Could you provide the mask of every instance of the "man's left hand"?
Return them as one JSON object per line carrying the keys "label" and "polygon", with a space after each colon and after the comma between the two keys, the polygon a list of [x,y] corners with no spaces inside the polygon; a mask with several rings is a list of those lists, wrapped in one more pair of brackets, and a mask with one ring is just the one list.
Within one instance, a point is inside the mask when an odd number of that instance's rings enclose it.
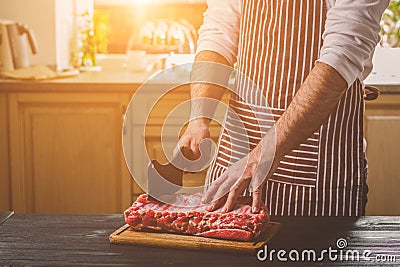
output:
{"label": "man's left hand", "polygon": [[261,149],[256,148],[243,158],[232,165],[218,178],[213,182],[206,192],[203,201],[206,203],[211,202],[207,209],[211,211],[218,209],[222,206],[222,212],[228,212],[232,210],[236,203],[238,197],[242,195],[246,188],[250,188],[252,191],[252,213],[258,213],[260,209],[263,185],[270,169],[271,161],[260,160],[261,158]]}

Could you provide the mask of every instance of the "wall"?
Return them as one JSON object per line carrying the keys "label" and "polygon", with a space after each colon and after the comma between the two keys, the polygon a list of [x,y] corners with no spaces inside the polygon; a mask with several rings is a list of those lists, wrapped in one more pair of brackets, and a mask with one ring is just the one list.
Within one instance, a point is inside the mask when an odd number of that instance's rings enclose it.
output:
{"label": "wall", "polygon": [[42,64],[55,65],[61,68],[68,66],[70,53],[69,49],[74,27],[74,14],[78,14],[82,13],[86,10],[93,10],[93,0],[11,0],[0,0],[0,18],[17,21],[26,24],[32,28],[38,41],[39,49],[39,54],[31,56],[31,64]]}
{"label": "wall", "polygon": [[7,0],[0,0],[0,18],[18,21],[29,26],[34,32],[38,42],[39,48],[39,53],[31,57],[31,64],[47,64],[56,63],[55,27],[55,0],[15,0],[11,1]]}

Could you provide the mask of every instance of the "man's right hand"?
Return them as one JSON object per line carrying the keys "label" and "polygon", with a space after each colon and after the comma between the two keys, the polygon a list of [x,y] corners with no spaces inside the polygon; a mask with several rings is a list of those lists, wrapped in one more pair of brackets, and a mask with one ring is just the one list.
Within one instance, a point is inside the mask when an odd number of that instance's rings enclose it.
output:
{"label": "man's right hand", "polygon": [[209,124],[203,120],[199,119],[197,119],[190,122],[186,130],[180,139],[178,143],[178,147],[186,147],[190,148],[196,157],[200,157],[201,156],[200,147],[200,143],[204,140],[210,138]]}
{"label": "man's right hand", "polygon": [[[199,165],[206,164],[210,158],[211,150],[212,146],[210,138],[209,124],[217,106],[218,101],[220,101],[225,91],[225,87],[206,82],[208,77],[214,77],[216,73],[215,69],[220,71],[217,73],[219,78],[224,77],[227,84],[232,70],[228,67],[222,69],[222,70],[226,70],[221,72],[221,66],[229,66],[229,63],[225,57],[215,52],[206,50],[200,52],[196,55],[195,62],[192,69],[191,77],[192,81],[190,89],[191,103],[190,121],[186,130],[179,141],[174,154],[178,153],[179,149],[182,147],[187,147],[191,149],[195,157],[199,157],[203,156],[201,160],[199,160]],[[207,62],[210,64],[203,64]]]}

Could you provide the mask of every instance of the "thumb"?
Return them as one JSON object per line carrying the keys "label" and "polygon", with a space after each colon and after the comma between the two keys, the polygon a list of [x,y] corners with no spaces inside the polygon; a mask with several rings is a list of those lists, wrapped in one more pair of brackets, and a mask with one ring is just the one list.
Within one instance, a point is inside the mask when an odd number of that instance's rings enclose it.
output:
{"label": "thumb", "polygon": [[199,156],[200,154],[199,145],[198,143],[193,141],[194,140],[191,140],[190,145],[189,147],[194,154],[195,156]]}

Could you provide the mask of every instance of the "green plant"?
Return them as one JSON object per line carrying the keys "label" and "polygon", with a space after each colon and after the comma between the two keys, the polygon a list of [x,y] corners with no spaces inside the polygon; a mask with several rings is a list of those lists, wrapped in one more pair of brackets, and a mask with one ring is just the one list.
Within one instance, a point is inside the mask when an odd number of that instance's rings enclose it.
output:
{"label": "green plant", "polygon": [[382,16],[381,25],[381,35],[382,37],[381,42],[381,46],[390,47],[400,47],[400,0],[392,0]]}
{"label": "green plant", "polygon": [[97,52],[100,53],[107,53],[108,41],[108,37],[110,33],[110,29],[108,25],[109,15],[108,13],[97,10],[95,10],[94,17],[93,16],[94,26],[94,42],[96,43],[97,47]]}
{"label": "green plant", "polygon": [[80,45],[78,62],[75,65],[88,67],[97,65],[96,59],[97,53],[106,53],[108,44],[108,36],[110,32],[108,25],[108,14],[100,11],[96,11],[92,17],[88,11],[78,16],[81,20],[81,25],[79,33],[79,41]]}

